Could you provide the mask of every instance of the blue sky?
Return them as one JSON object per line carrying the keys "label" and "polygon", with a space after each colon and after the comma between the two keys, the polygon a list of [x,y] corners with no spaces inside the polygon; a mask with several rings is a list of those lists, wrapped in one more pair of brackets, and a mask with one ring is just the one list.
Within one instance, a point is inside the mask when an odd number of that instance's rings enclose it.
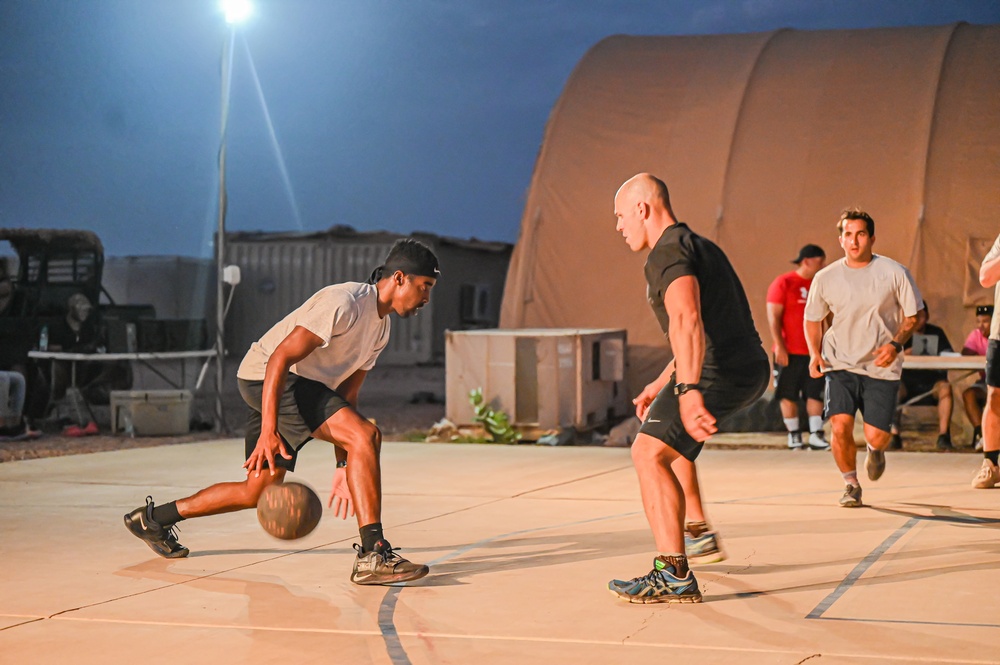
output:
{"label": "blue sky", "polygon": [[[704,34],[765,31],[778,28],[819,29],[1000,22],[1000,1],[905,0],[863,1],[720,0],[699,2],[629,0],[254,0],[255,14],[240,29],[235,43],[227,151],[228,229],[277,231],[318,230],[345,223],[361,230],[426,231],[445,235],[515,242],[527,189],[548,116],[574,66],[591,46],[610,34]],[[109,255],[171,254],[209,257],[216,222],[220,128],[221,53],[228,32],[215,0],[3,0],[0,11],[0,227],[87,228],[100,234]]]}

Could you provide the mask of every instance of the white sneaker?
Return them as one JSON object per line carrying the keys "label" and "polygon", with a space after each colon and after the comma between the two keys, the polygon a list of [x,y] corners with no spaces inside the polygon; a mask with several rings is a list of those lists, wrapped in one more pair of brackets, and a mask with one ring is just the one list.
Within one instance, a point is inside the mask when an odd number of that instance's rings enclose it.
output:
{"label": "white sneaker", "polygon": [[977,452],[982,452],[983,448],[983,439],[981,436],[975,440],[974,449]]}
{"label": "white sneaker", "polygon": [[984,459],[982,466],[972,481],[972,487],[978,489],[989,489],[994,487],[1000,480],[1000,471],[997,466],[992,463],[989,459]]}
{"label": "white sneaker", "polygon": [[831,446],[825,439],[825,435],[823,430],[819,430],[811,433],[808,442],[809,448],[813,450],[830,450]]}
{"label": "white sneaker", "polygon": [[799,450],[803,448],[803,444],[802,437],[800,432],[789,432],[788,437],[788,448],[792,450]]}

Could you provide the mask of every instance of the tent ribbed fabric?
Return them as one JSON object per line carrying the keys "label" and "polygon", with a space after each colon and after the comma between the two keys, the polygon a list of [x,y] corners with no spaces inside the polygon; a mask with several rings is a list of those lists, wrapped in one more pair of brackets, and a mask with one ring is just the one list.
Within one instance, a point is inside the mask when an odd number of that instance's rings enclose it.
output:
{"label": "tent ribbed fabric", "polygon": [[972,304],[993,299],[967,277],[983,239],[993,240],[1000,228],[1000,26],[958,24],[929,27],[824,31],[783,30],[755,34],[667,37],[612,36],[595,45],[578,64],[551,114],[530,187],[504,296],[500,327],[625,327],[629,335],[630,384],[635,391],[659,372],[670,352],[644,297],[643,254],[631,254],[615,229],[612,200],[619,185],[635,173],[649,171],[666,180],[677,217],[724,248],[743,280],[764,345],[770,347],[765,304],[766,288],[774,277],[795,267],[789,262],[806,242],[821,244],[830,259],[842,258],[835,227],[841,209],[857,205],[876,219],[875,251],[909,265],[928,302],[932,321],[945,328],[954,345],[959,345],[974,323]]}

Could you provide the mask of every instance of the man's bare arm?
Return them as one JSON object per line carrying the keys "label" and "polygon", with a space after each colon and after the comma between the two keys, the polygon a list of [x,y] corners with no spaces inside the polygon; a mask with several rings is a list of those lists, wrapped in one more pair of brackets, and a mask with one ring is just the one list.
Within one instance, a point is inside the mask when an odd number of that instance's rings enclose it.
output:
{"label": "man's bare arm", "polygon": [[981,266],[979,276],[981,285],[985,288],[990,288],[996,285],[1000,280],[1000,255],[988,260],[984,260]]}
{"label": "man's bare arm", "polygon": [[775,347],[776,364],[783,366],[788,366],[788,354],[784,339],[782,332],[782,320],[785,307],[780,303],[767,302],[766,307],[769,330]]}
{"label": "man's bare arm", "polygon": [[[682,276],[670,283],[665,294],[664,302],[669,318],[669,335],[674,356],[676,383],[694,385],[700,381],[705,349],[705,338],[700,306],[700,287],[695,276]],[[703,441],[716,432],[715,417],[706,409],[701,392],[696,389],[678,397],[681,419],[687,432],[697,441]]]}

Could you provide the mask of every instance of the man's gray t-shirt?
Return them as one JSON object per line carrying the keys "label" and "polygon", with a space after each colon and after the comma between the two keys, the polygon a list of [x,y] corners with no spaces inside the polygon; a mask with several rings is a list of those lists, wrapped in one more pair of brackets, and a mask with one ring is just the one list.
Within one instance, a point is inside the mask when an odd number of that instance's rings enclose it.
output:
{"label": "man's gray t-shirt", "polygon": [[269,358],[278,346],[297,326],[301,326],[323,340],[323,344],[303,359],[291,366],[290,371],[299,376],[323,383],[333,390],[358,370],[368,371],[374,367],[376,360],[387,344],[390,332],[390,318],[378,316],[378,288],[372,284],[349,282],[325,287],[275,325],[250,347],[237,372],[237,378],[253,381],[264,380]]}
{"label": "man's gray t-shirt", "polygon": [[905,268],[900,264],[886,257],[875,255],[866,267],[850,269],[844,259],[834,262],[816,274],[808,296],[805,311],[805,320],[815,322],[822,321],[828,313],[833,312],[833,324],[823,337],[822,357],[833,370],[844,370],[878,379],[899,380],[902,370],[902,354],[888,367],[879,367],[874,364],[874,353],[876,349],[890,342],[898,331],[903,319],[915,315],[918,310],[917,298]]}

